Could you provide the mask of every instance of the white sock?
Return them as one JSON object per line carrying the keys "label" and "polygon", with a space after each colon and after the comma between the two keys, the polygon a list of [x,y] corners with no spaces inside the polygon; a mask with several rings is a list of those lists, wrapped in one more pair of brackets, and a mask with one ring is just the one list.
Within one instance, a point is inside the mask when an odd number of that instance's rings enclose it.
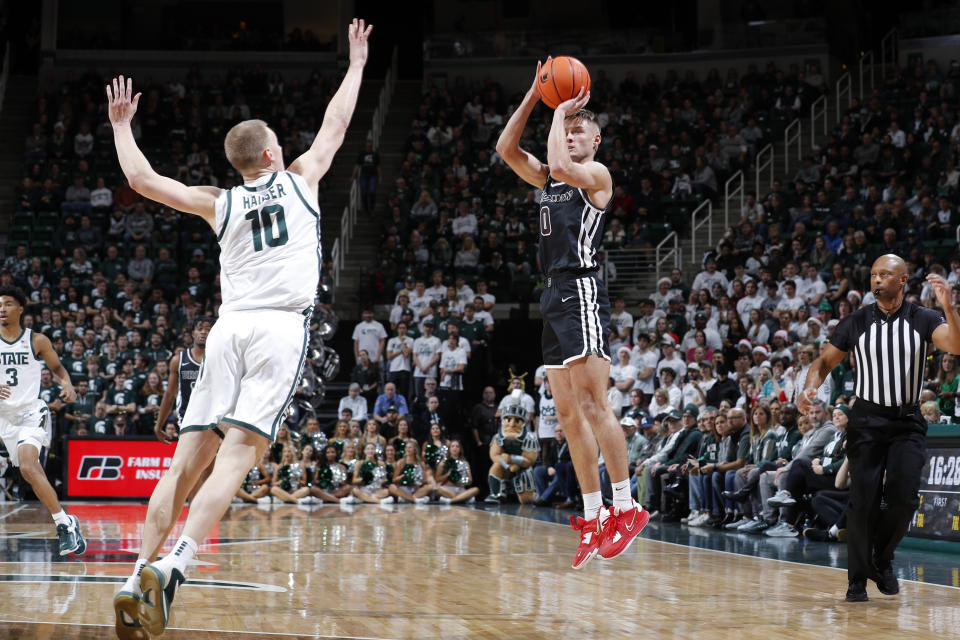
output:
{"label": "white sock", "polygon": [[133,574],[134,577],[139,578],[143,569],[149,562],[145,559],[138,559],[136,562]]}
{"label": "white sock", "polygon": [[828,529],[828,534],[833,537],[836,538],[839,530],[838,526],[835,524]]}
{"label": "white sock", "polygon": [[148,564],[148,561],[144,559],[139,559],[136,563],[132,575],[128,577],[121,589],[123,591],[131,592],[140,596],[141,591],[139,578],[143,568]]}
{"label": "white sock", "polygon": [[603,505],[602,499],[602,495],[600,491],[597,491],[583,494],[584,508],[584,519],[587,521],[591,521],[596,519]]}
{"label": "white sock", "polygon": [[65,511],[61,509],[58,513],[51,514],[56,525],[64,525],[69,527],[72,526],[72,521],[68,515]]}
{"label": "white sock", "polygon": [[615,509],[619,509],[621,512],[629,510],[633,508],[633,499],[630,490],[630,480],[628,478],[618,482],[612,482],[613,496],[613,505]]}
{"label": "white sock", "polygon": [[177,541],[172,552],[163,559],[164,563],[171,567],[176,568],[181,574],[185,574],[186,566],[196,553],[198,548],[198,543],[188,536],[182,535]]}

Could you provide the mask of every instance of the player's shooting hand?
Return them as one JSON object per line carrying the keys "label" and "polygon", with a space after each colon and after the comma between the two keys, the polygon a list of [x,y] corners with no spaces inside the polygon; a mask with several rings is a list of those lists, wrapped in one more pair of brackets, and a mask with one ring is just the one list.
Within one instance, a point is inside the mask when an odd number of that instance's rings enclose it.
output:
{"label": "player's shooting hand", "polygon": [[71,385],[62,389],[59,395],[60,398],[66,402],[73,402],[76,400],[77,396],[75,389]]}
{"label": "player's shooting hand", "polygon": [[590,98],[590,92],[581,87],[581,88],[577,95],[573,98],[559,104],[555,112],[566,115],[575,113],[586,106]]}
{"label": "player's shooting hand", "polygon": [[942,308],[946,309],[952,306],[951,293],[951,287],[943,276],[932,273],[927,275],[927,281],[932,285],[934,294],[938,302]]}
{"label": "player's shooting hand", "polygon": [[817,390],[812,388],[802,391],[798,397],[797,408],[801,414],[806,415],[814,408],[812,402],[816,395]]}
{"label": "player's shooting hand", "polygon": [[365,20],[354,18],[348,29],[349,53],[350,64],[355,65],[364,66],[367,60],[368,52],[368,38],[373,28],[373,25],[365,25]]}
{"label": "player's shooting hand", "polygon": [[8,399],[11,395],[11,390],[10,385],[0,384],[0,400],[4,400]]}
{"label": "player's shooting hand", "polygon": [[109,120],[113,125],[130,123],[136,111],[141,94],[132,95],[132,79],[120,75],[119,78],[114,78],[111,85],[106,86]]}

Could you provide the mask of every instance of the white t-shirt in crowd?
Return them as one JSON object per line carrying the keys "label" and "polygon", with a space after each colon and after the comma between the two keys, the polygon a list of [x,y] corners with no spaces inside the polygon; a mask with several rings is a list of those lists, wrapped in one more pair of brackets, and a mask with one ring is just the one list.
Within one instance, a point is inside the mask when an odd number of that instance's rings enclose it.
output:
{"label": "white t-shirt in crowd", "polygon": [[[467,352],[462,348],[459,347],[455,349],[445,349],[442,353],[440,361],[444,369],[452,369],[458,366],[467,364]],[[464,372],[458,373],[446,373],[442,378],[439,385],[441,389],[458,391],[463,389],[463,378]]]}
{"label": "white t-shirt in crowd", "polygon": [[366,398],[359,394],[356,398],[352,398],[348,395],[342,398],[339,403],[337,414],[338,420],[344,408],[349,408],[352,412],[352,419],[363,422],[367,417],[368,413],[368,406]]}
{"label": "white t-shirt in crowd", "polygon": [[387,333],[381,323],[375,320],[368,322],[361,322],[357,324],[353,332],[352,339],[358,342],[358,352],[361,350],[366,350],[371,360],[376,360],[379,348],[379,340],[387,338]]}
{"label": "white t-shirt in crowd", "polygon": [[[660,355],[658,349],[654,348],[644,353],[639,352],[636,348],[631,355],[630,364],[634,366],[638,375],[641,370],[650,367],[656,370]],[[655,373],[643,381],[638,378],[633,388],[640,389],[646,396],[648,400],[656,389],[656,379],[659,373]]]}
{"label": "white t-shirt in crowd", "polygon": [[[635,385],[638,370],[632,364],[620,365],[620,363],[610,366],[610,376],[617,383],[624,382],[629,379],[633,379]],[[620,407],[630,406],[629,395],[630,389],[625,392],[620,392],[621,396]]]}
{"label": "white t-shirt in crowd", "polygon": [[555,403],[552,395],[549,397],[541,395],[537,408],[538,422],[537,434],[539,438],[553,438],[555,435],[555,430],[558,423],[557,413]]}
{"label": "white t-shirt in crowd", "polygon": [[401,347],[405,345],[412,349],[415,341],[409,336],[405,336],[402,340],[398,335],[388,340],[386,350],[389,351],[394,351],[398,354],[388,362],[388,372],[407,372],[411,371],[411,360],[412,356],[404,356],[401,351]]}
{"label": "white t-shirt in crowd", "polygon": [[446,287],[442,285],[438,285],[440,286],[426,288],[425,293],[428,301],[427,304],[429,304],[429,300],[433,299],[439,302],[446,297]]}
{"label": "white t-shirt in crowd", "polygon": [[413,356],[417,359],[412,360],[413,373],[414,377],[437,377],[438,367],[436,363],[425,372],[421,370],[417,363],[418,359],[423,365],[430,361],[441,349],[441,340],[435,336],[426,337],[422,336],[414,340],[413,349]]}
{"label": "white t-shirt in crowd", "polygon": [[626,311],[619,314],[613,312],[610,317],[610,326],[611,332],[616,333],[619,337],[625,334],[625,338],[618,337],[610,341],[610,353],[614,355],[619,347],[624,345],[631,346],[632,342],[631,330],[634,321],[632,315]]}

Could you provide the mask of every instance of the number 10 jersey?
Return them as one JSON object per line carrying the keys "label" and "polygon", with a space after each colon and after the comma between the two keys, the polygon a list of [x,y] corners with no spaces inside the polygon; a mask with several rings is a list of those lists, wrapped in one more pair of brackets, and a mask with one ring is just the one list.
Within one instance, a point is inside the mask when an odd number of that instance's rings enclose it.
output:
{"label": "number 10 jersey", "polygon": [[279,171],[255,181],[223,191],[216,201],[216,226],[220,248],[220,280],[222,296],[221,314],[232,311],[269,309],[302,312],[314,304],[321,266],[320,211],[315,198],[300,175],[287,171]]}

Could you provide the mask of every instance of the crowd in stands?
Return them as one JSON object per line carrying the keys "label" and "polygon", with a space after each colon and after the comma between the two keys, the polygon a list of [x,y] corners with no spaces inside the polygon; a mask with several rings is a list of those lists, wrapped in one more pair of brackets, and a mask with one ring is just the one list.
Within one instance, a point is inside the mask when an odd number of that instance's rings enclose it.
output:
{"label": "crowd in stands", "polygon": [[[806,159],[793,180],[747,198],[741,219],[708,254],[698,274],[675,271],[637,304],[615,300],[609,336],[612,362],[609,398],[624,427],[636,489],[646,507],[667,517],[795,535],[809,513],[819,514],[813,528],[835,538],[843,527],[829,511],[843,487],[843,434],[856,363],[839,365],[820,389],[817,415],[797,417],[793,404],[811,363],[839,320],[872,300],[866,273],[874,257],[895,252],[909,261],[908,299],[933,307],[936,303],[923,277],[938,270],[960,286],[960,264],[955,239],[960,132],[954,78],[926,67],[903,71],[847,112],[824,145]],[[494,83],[442,82],[430,79],[404,150],[400,176],[376,202],[377,159],[368,147],[357,161],[369,214],[382,224],[382,243],[359,291],[367,304],[355,330],[351,387],[331,425],[311,418],[293,428],[248,477],[241,500],[314,501],[462,499],[481,470],[505,400],[490,384],[496,325],[492,313],[495,303],[535,301],[538,287],[536,193],[503,166],[492,146],[516,98]],[[141,199],[121,178],[101,97],[103,79],[90,73],[43,92],[25,145],[25,164],[0,284],[19,283],[31,299],[23,322],[49,336],[78,387],[78,402],[59,407],[54,384],[45,376],[44,395],[68,434],[149,434],[173,352],[191,345],[190,327],[202,315],[216,315],[219,299],[215,235],[198,220]],[[817,69],[781,71],[769,64],[765,71],[649,76],[642,84],[628,74],[617,87],[597,72],[592,94],[604,131],[599,157],[613,172],[616,191],[603,241],[607,249],[650,245],[668,227],[682,228],[696,198],[712,198],[726,176],[750,165],[759,146],[825,89]],[[302,83],[257,69],[204,78],[194,69],[163,84],[146,80],[134,132],[157,170],[189,183],[232,187],[238,180],[218,150],[230,124],[260,115],[275,129],[289,159],[311,142],[333,84],[316,73]],[[524,389],[523,406],[541,444],[540,464],[534,470],[539,504],[577,502],[576,481],[543,369],[530,380],[513,376],[509,386]],[[957,359],[934,353],[928,364],[922,411],[932,421],[951,421],[959,411]],[[543,158],[549,115],[544,108],[532,120],[521,146]],[[376,319],[373,303],[389,303],[390,312]]]}
{"label": "crowd in stands", "polygon": [[[179,350],[192,346],[192,327],[199,317],[216,315],[220,302],[218,251],[215,234],[202,220],[143,199],[126,183],[117,163],[104,95],[105,79],[91,70],[78,78],[68,76],[61,84],[46,87],[37,98],[35,117],[25,138],[23,176],[18,185],[6,255],[0,268],[0,283],[20,285],[28,297],[23,324],[50,337],[78,392],[77,401],[65,404],[56,398],[60,390],[45,371],[42,393],[55,415],[56,434],[114,436],[151,434],[169,373],[169,360]],[[295,157],[311,143],[335,83],[316,72],[304,80],[286,80],[278,73],[256,67],[203,76],[195,67],[164,82],[138,77],[137,91],[143,92],[133,132],[148,159],[158,171],[191,185],[235,186],[240,180],[221,152],[225,131],[242,119],[261,116],[276,132],[287,158]]]}

